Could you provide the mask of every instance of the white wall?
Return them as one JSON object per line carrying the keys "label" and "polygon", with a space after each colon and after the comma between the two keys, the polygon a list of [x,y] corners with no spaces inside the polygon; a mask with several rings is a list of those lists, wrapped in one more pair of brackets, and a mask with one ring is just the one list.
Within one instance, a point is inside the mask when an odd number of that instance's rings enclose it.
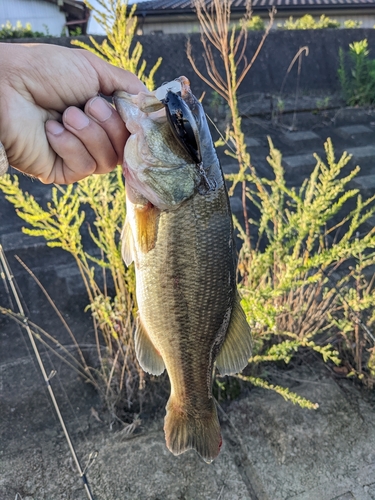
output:
{"label": "white wall", "polygon": [[[94,18],[95,12],[91,11],[90,17],[87,28],[87,34],[94,35],[104,35],[106,34],[104,30]],[[95,8],[96,8],[100,11],[103,11],[103,7],[99,4],[97,0],[90,0],[90,4]]]}
{"label": "white wall", "polygon": [[[91,11],[90,19],[88,23],[87,33],[89,34],[96,35],[104,35],[106,34],[104,30],[94,18],[95,13]],[[96,8],[100,11],[103,11],[103,7],[99,4],[97,0],[90,0],[90,4],[95,8]],[[133,3],[136,3],[137,5],[142,2],[148,0],[130,0],[128,4],[128,9],[130,10]]]}
{"label": "white wall", "polygon": [[21,21],[23,26],[27,23],[31,23],[32,30],[46,33],[46,29],[45,24],[48,28],[49,35],[60,36],[66,21],[65,15],[57,5],[41,0],[0,0],[0,25],[4,24],[9,20],[14,26],[17,21]]}

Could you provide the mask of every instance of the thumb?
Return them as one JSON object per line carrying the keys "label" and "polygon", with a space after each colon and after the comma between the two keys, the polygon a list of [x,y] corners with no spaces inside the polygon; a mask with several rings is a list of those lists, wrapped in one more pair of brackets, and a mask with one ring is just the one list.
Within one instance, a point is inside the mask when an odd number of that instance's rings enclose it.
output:
{"label": "thumb", "polygon": [[147,91],[146,87],[137,76],[129,71],[116,67],[105,61],[88,51],[82,49],[82,54],[88,61],[97,73],[101,93],[108,96],[113,94],[117,90],[123,90],[131,94],[137,94],[142,91]]}

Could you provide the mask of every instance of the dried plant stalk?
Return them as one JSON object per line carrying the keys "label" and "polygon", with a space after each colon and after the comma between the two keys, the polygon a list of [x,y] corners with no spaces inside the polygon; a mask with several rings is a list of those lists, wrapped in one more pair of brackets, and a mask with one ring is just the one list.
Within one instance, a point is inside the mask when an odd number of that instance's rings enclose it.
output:
{"label": "dried plant stalk", "polygon": [[[270,13],[270,21],[255,52],[250,61],[247,59],[246,52],[248,37],[247,23],[252,16],[250,0],[246,1],[246,11],[238,25],[231,26],[231,12],[232,0],[213,0],[209,5],[203,0],[195,0],[194,4],[201,29],[201,40],[204,50],[203,55],[208,76],[206,77],[198,67],[193,56],[191,42],[187,43],[187,56],[194,70],[202,80],[221,96],[225,99],[228,104],[231,115],[231,123],[226,132],[226,142],[231,142],[235,149],[234,154],[227,150],[227,154],[237,160],[239,165],[238,175],[232,181],[231,194],[240,181],[242,188],[242,203],[247,243],[250,245],[250,229],[246,201],[246,182],[243,177],[246,170],[251,167],[251,163],[241,126],[241,118],[239,113],[237,92],[244,79],[252,67],[262,48],[272,26],[276,10],[272,9]],[[215,52],[219,55],[222,63],[220,66],[215,62]]]}

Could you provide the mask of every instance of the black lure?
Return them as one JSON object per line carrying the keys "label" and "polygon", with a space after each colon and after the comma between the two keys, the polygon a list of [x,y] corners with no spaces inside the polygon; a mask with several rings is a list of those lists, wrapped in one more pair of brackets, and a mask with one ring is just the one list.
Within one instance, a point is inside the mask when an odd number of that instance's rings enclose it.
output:
{"label": "black lure", "polygon": [[198,168],[201,178],[201,185],[197,187],[201,195],[216,188],[209,180],[203,167],[201,153],[199,143],[197,125],[192,112],[184,101],[179,93],[175,93],[169,90],[162,102],[165,105],[167,118],[175,137],[189,155]]}
{"label": "black lure", "polygon": [[189,108],[178,93],[175,93],[169,90],[163,102],[166,108],[166,113],[168,121],[176,138],[190,156],[194,163],[198,164],[202,161],[196,136],[197,129],[195,133],[193,127],[197,128],[194,118]]}

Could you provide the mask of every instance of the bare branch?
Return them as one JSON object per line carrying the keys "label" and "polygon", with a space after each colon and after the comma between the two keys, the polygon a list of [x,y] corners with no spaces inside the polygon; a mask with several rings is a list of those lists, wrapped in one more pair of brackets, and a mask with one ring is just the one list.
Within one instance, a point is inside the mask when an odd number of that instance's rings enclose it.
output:
{"label": "bare branch", "polygon": [[227,83],[222,76],[215,63],[211,48],[212,47],[208,46],[206,48],[205,46],[205,51],[203,54],[204,59],[206,64],[206,68],[208,73],[212,72],[212,77],[216,82],[216,80],[222,85],[224,90],[228,93],[228,88]]}
{"label": "bare branch", "polygon": [[287,78],[290,72],[296,61],[303,52],[305,52],[305,56],[308,56],[309,54],[309,47],[307,46],[302,46],[297,52],[291,62],[287,70],[282,83],[280,91],[280,93],[281,95]]}
{"label": "bare branch", "polygon": [[272,27],[274,20],[274,18],[276,13],[276,9],[273,7],[269,14],[270,16],[270,21],[264,33],[256,51],[255,52],[250,62],[243,71],[239,78],[238,79],[235,89],[237,91],[240,85],[248,72],[251,68],[259,54]]}
{"label": "bare branch", "polygon": [[[246,30],[242,38],[243,43],[242,45],[242,49],[240,54],[237,58],[237,65],[239,65],[243,58],[246,50],[248,38],[248,34],[247,30]],[[238,44],[236,43],[234,50],[234,54],[236,55],[239,47],[239,42]],[[239,35],[238,40],[240,40],[240,36]],[[245,68],[247,64],[248,63],[246,61]],[[247,61],[247,57],[246,60]]]}
{"label": "bare branch", "polygon": [[[206,67],[207,72],[213,82],[215,82],[216,87],[217,87],[216,91],[218,92],[224,97],[227,101],[228,99],[228,90],[226,86],[226,82],[223,79],[220,74],[217,70],[216,67],[211,66],[206,54],[202,54],[205,61]],[[220,93],[219,90],[220,88],[221,92]]]}
{"label": "bare branch", "polygon": [[214,83],[205,77],[196,66],[194,58],[192,57],[191,46],[190,40],[188,40],[187,45],[187,56],[189,61],[197,75],[210,87],[215,91],[221,95],[222,97],[227,98],[223,94],[221,90],[216,87]]}

